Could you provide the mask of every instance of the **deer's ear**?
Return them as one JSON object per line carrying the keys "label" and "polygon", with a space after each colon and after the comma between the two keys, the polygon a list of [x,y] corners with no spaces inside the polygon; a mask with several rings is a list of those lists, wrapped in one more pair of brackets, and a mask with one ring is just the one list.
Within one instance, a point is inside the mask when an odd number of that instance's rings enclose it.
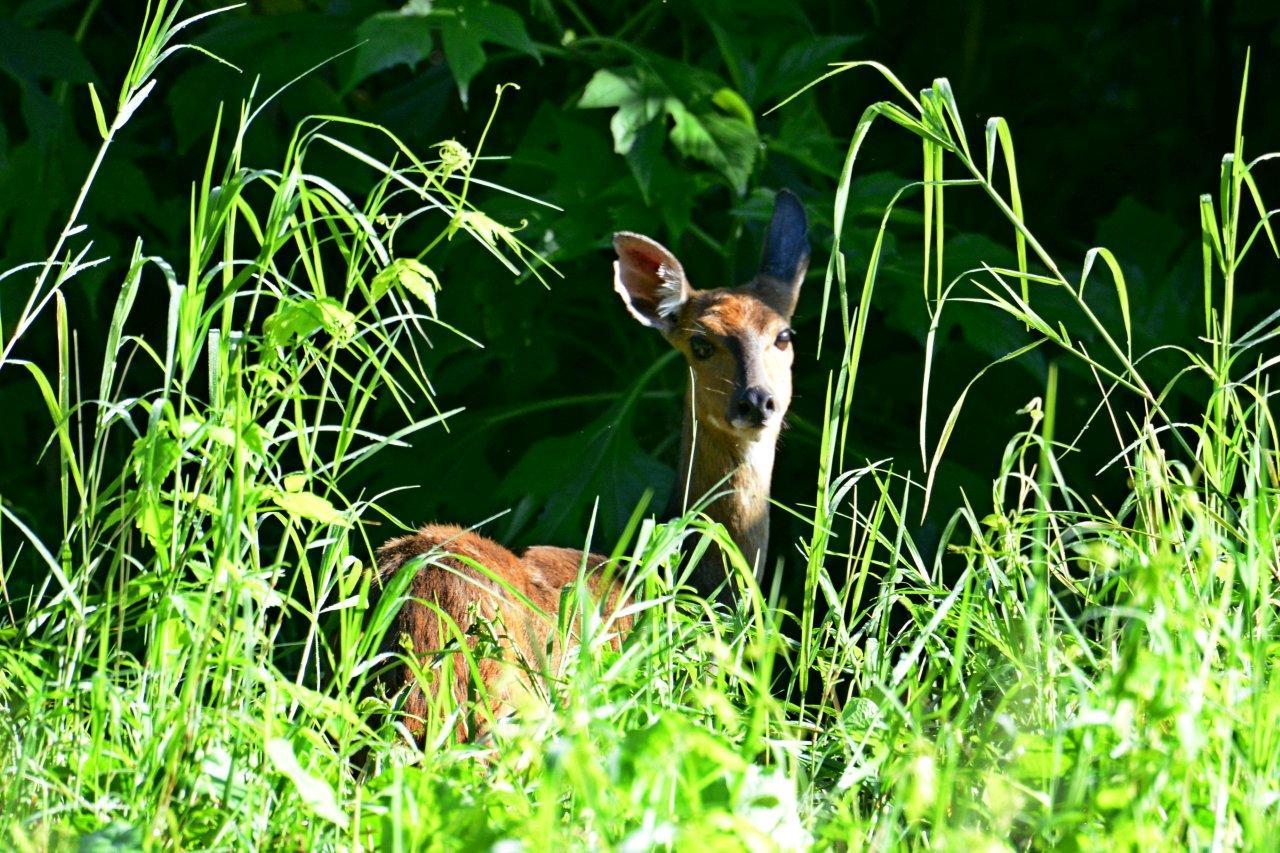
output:
{"label": "deer's ear", "polygon": [[808,268],[810,252],[807,230],[807,218],[803,207],[796,195],[788,190],[781,190],[776,194],[774,209],[765,239],[761,265],[752,287],[763,300],[786,318],[791,316],[798,300],[801,285]]}
{"label": "deer's ear", "polygon": [[614,235],[613,242],[616,253],[614,288],[620,295],[629,312],[643,324],[665,332],[671,329],[680,308],[688,298],[690,289],[681,265],[672,253],[655,241],[641,235],[629,232],[620,232]]}

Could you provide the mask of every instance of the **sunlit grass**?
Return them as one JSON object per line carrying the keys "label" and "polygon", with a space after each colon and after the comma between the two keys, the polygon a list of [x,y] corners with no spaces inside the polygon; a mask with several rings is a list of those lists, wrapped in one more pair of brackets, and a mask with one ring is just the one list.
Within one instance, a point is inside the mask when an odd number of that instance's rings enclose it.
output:
{"label": "sunlit grass", "polygon": [[[918,97],[876,65],[901,98],[869,107],[855,132],[835,201],[837,241],[823,295],[841,309],[824,345],[843,354],[830,380],[815,481],[809,536],[778,547],[779,571],[805,572],[805,599],[780,603],[773,570],[759,584],[744,575],[737,609],[710,606],[678,588],[685,569],[714,538],[745,566],[722,532],[695,514],[656,525],[640,509],[621,543],[582,541],[615,557],[640,615],[637,629],[615,650],[589,601],[568,593],[565,626],[583,640],[559,671],[532,674],[536,697],[479,743],[456,743],[458,708],[442,690],[419,749],[370,685],[398,645],[382,643],[397,597],[371,595],[370,553],[390,528],[373,495],[348,493],[349,473],[375,454],[450,416],[454,401],[437,408],[417,354],[431,336],[457,334],[436,311],[432,254],[409,254],[395,236],[408,222],[431,221],[442,241],[463,230],[494,254],[493,274],[543,265],[511,232],[486,217],[466,196],[478,154],[449,143],[424,159],[385,134],[381,152],[346,141],[342,118],[304,121],[278,168],[243,162],[242,141],[261,99],[219,127],[192,195],[189,256],[155,259],[140,241],[120,290],[105,353],[79,353],[60,291],[94,257],[71,221],[37,278],[0,370],[26,372],[43,393],[52,424],[46,464],[59,465],[64,529],[34,530],[3,504],[3,571],[37,564],[46,581],[25,598],[5,590],[1,638],[0,830],[7,846],[41,850],[82,840],[202,848],[484,848],[506,841],[537,849],[939,845],[945,847],[1267,847],[1280,831],[1280,635],[1274,619],[1278,519],[1276,435],[1268,400],[1276,316],[1240,335],[1232,326],[1234,276],[1248,254],[1275,247],[1243,144],[1243,104],[1217,198],[1203,198],[1205,337],[1170,350],[1186,362],[1174,382],[1198,383],[1199,417],[1171,422],[1132,345],[1130,295],[1114,257],[1092,249],[1071,275],[1025,224],[1010,129],[997,118],[972,148],[949,85],[940,80]],[[861,144],[878,116],[923,140],[924,241],[928,347],[921,394],[951,408],[938,435],[921,406],[920,461],[866,462],[845,451],[856,424],[854,390],[889,212],[869,259],[844,258],[838,240]],[[1000,362],[1037,348],[1080,363],[1098,380],[1098,410],[1086,429],[1111,431],[1132,491],[1121,506],[1102,506],[1057,465],[1075,439],[1060,434],[1056,366],[986,493],[965,495],[933,557],[912,539],[950,435],[990,374],[957,389],[930,383],[941,316],[960,299],[1018,318],[1028,338]],[[946,195],[978,190],[1008,221],[1019,266],[944,277]],[[162,3],[149,20],[106,142],[137,105],[180,20]],[[342,152],[367,184],[357,195],[306,166],[316,144]],[[15,343],[38,329],[60,341],[56,371],[11,358]],[[168,305],[164,335],[137,336],[129,321],[140,299]],[[368,427],[374,399],[395,401],[405,424],[389,436]],[[1065,291],[1076,314],[1048,317],[1039,305],[1047,290]],[[94,359],[105,365],[98,388],[84,388],[74,366]],[[1094,306],[1105,298],[1120,303],[1121,328],[1105,328]],[[474,652],[457,643],[423,673],[436,679],[446,656]]]}

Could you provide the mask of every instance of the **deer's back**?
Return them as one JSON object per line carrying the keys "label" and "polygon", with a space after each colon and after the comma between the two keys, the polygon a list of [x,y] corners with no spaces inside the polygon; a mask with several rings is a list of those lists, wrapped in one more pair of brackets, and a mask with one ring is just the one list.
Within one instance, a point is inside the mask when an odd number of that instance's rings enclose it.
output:
{"label": "deer's back", "polygon": [[[378,552],[379,577],[383,584],[410,559],[425,555],[427,559],[410,582],[407,596],[384,643],[385,650],[400,651],[402,637],[408,637],[421,669],[430,670],[437,653],[463,642],[474,649],[482,632],[475,630],[477,621],[486,621],[501,649],[500,655],[475,660],[494,715],[505,713],[530,686],[537,673],[557,671],[563,650],[554,638],[563,588],[576,580],[583,563],[584,551],[547,546],[531,547],[519,555],[491,540],[453,525],[427,525],[416,533],[388,541]],[[411,667],[395,667],[387,686],[394,692],[408,685],[404,706],[406,724],[415,735],[420,734],[430,696],[418,682]],[[465,656],[452,652],[451,690],[460,705],[474,686]],[[602,597],[600,566],[607,560],[598,554],[585,554],[587,581],[594,596]],[[609,612],[619,604],[617,589],[604,591]],[[618,621],[614,629],[621,634],[630,629],[630,618]],[[468,735],[466,723],[459,723],[459,736]],[[430,681],[434,686],[447,674],[442,671]],[[544,616],[529,609],[522,598],[533,604]]]}

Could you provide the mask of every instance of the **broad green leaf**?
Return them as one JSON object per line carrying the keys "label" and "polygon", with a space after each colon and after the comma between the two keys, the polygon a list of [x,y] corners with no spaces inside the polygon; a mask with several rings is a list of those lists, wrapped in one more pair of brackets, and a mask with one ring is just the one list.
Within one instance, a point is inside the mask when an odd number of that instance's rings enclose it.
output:
{"label": "broad green leaf", "polygon": [[235,447],[236,435],[234,430],[224,425],[210,422],[196,415],[187,415],[180,419],[177,425],[177,435],[184,439],[198,435],[211,442],[229,448]]}
{"label": "broad green leaf", "polygon": [[620,529],[648,487],[663,493],[671,485],[673,476],[671,469],[641,448],[626,417],[612,410],[573,434],[543,438],[526,449],[499,490],[499,498],[524,502],[541,510],[532,535],[542,541],[581,541],[581,531],[586,529],[586,511],[597,498],[600,521],[611,529]]}
{"label": "broad green leaf", "polygon": [[322,326],[319,313],[306,304],[301,304],[291,301],[281,303],[264,323],[264,333],[268,343],[273,346],[286,346],[296,338],[305,338],[319,330]]}
{"label": "broad green leaf", "polygon": [[446,58],[459,90],[459,94],[464,104],[468,103],[469,87],[471,82],[484,66],[486,57],[478,35],[466,26],[465,22],[457,18],[450,18],[444,21],[441,30],[441,37]]}
{"label": "broad green leaf", "polygon": [[610,122],[610,127],[614,141],[614,150],[620,154],[627,155],[635,145],[639,133],[663,112],[666,98],[638,77],[620,75],[603,68],[595,74],[589,82],[579,102],[580,108],[618,108]]}
{"label": "broad green leaf", "polygon": [[596,72],[588,83],[579,101],[579,108],[598,108],[622,106],[634,99],[638,88],[636,81],[622,76],[608,69],[601,69]]}
{"label": "broad green leaf", "polygon": [[304,491],[282,492],[277,491],[271,494],[272,502],[292,516],[341,527],[349,527],[351,523],[347,517],[333,506],[329,500],[311,492]]}
{"label": "broad green leaf", "polygon": [[0,40],[0,70],[19,81],[35,85],[44,80],[61,80],[79,83],[88,83],[96,76],[76,40],[68,33],[56,30],[20,27],[6,21],[8,30]]}
{"label": "broad green leaf", "polygon": [[747,182],[753,170],[758,149],[758,139],[752,127],[739,119],[714,113],[694,114],[677,101],[668,99],[668,108],[675,121],[671,134],[672,141],[684,155],[703,161],[725,176],[739,193],[745,192]]}
{"label": "broad green leaf", "polygon": [[635,102],[621,106],[610,120],[610,128],[614,141],[614,149],[616,153],[627,155],[633,150],[639,133],[662,113],[663,103],[661,99],[645,98],[638,98]]}
{"label": "broad green leaf", "polygon": [[435,16],[441,21],[441,34],[445,55],[458,87],[463,104],[467,103],[470,83],[487,62],[482,43],[495,43],[540,59],[540,53],[528,35],[522,18],[511,8],[493,3],[466,3],[449,10],[443,10]]}
{"label": "broad green leaf", "polygon": [[134,525],[148,540],[152,548],[161,550],[167,547],[171,537],[170,532],[173,525],[174,514],[172,506],[167,503],[157,501],[151,496],[146,496],[134,516]]}
{"label": "broad green leaf", "polygon": [[142,487],[153,490],[161,488],[165,480],[177,465],[181,455],[181,449],[178,442],[167,434],[162,427],[148,432],[134,442],[132,454],[132,466],[134,475]]}
{"label": "broad green leaf", "polygon": [[[750,109],[740,95],[725,86],[696,94],[696,85],[708,86],[705,76],[686,75],[684,89],[695,92],[692,102],[682,98],[661,78],[639,69],[617,71],[602,69],[591,78],[579,102],[581,108],[616,108],[610,124],[616,152],[625,155],[642,190],[647,197],[652,169],[659,152],[660,134],[657,140],[647,137],[656,119],[665,114],[674,119],[669,138],[682,155],[704,162],[725,177],[739,193],[744,192],[758,155],[759,143]],[[643,133],[646,137],[640,152],[630,157]]]}
{"label": "broad green leaf", "polygon": [[352,69],[347,82],[348,87],[353,87],[378,72],[403,64],[412,69],[430,54],[433,43],[430,32],[430,21],[425,15],[402,12],[380,12],[365,19],[356,30],[356,40],[363,43],[356,50]]}
{"label": "broad green leaf", "polygon": [[465,11],[467,25],[478,30],[482,41],[494,43],[540,59],[540,53],[536,45],[528,35],[524,21],[516,11],[506,6],[494,3],[468,4]]}

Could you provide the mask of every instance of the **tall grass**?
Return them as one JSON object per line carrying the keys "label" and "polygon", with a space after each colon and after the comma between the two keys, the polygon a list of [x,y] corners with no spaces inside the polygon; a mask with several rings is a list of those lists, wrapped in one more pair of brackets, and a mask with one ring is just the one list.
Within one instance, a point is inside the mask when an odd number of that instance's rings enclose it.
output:
{"label": "tall grass", "polygon": [[[452,740],[458,708],[443,690],[419,749],[367,685],[389,656],[379,652],[396,596],[371,605],[369,554],[388,529],[374,495],[348,493],[349,473],[372,455],[446,419],[415,354],[435,334],[457,334],[437,315],[429,249],[463,230],[510,270],[542,262],[469,200],[478,154],[448,142],[424,159],[379,129],[328,116],[302,123],[278,169],[243,162],[243,141],[265,101],[254,99],[215,133],[192,195],[188,257],[163,260],[137,244],[119,293],[105,353],[80,353],[60,292],[90,260],[73,213],[33,288],[0,370],[27,370],[50,410],[49,461],[61,471],[62,530],[34,530],[3,501],[4,641],[1,645],[0,832],[19,850],[82,844],[191,847],[686,848],[1122,846],[1265,847],[1280,830],[1280,692],[1276,679],[1276,438],[1268,401],[1277,314],[1240,334],[1232,327],[1236,271],[1262,240],[1276,248],[1243,140],[1244,94],[1218,197],[1202,197],[1205,339],[1169,347],[1202,409],[1175,423],[1164,411],[1173,386],[1153,387],[1133,349],[1129,296],[1119,265],[1106,249],[1091,250],[1071,275],[1026,225],[1009,127],[996,118],[973,149],[945,80],[915,96],[886,69],[874,65],[899,98],[870,106],[856,128],[835,201],[836,247],[826,271],[823,303],[839,302],[841,360],[829,383],[813,506],[810,536],[778,548],[780,565],[806,571],[806,597],[789,610],[747,575],[736,610],[710,605],[677,588],[686,563],[724,532],[695,514],[656,525],[640,509],[613,555],[643,613],[622,650],[607,643],[593,608],[570,593],[561,627],[583,639],[558,672],[534,674],[543,694],[477,744]],[[930,379],[942,315],[962,299],[1017,318],[1028,339],[1000,362],[1037,348],[1080,363],[1098,380],[1098,408],[1085,429],[1110,429],[1133,488],[1120,506],[1101,506],[1058,465],[1076,442],[1058,434],[1057,366],[1009,444],[988,496],[966,495],[933,558],[911,536],[965,402],[981,393],[982,373],[963,389],[935,388]],[[888,210],[870,258],[845,258],[839,240],[860,146],[880,116],[922,141],[924,211],[924,295],[930,318],[919,430],[922,467],[856,460],[845,452]],[[978,189],[1009,222],[1017,268],[982,267],[944,281],[946,194]],[[175,10],[160,4],[146,23],[135,68],[154,70],[180,24]],[[306,167],[315,145],[346,154],[368,183],[356,194]],[[56,334],[60,362],[51,370],[12,356],[32,328]],[[167,328],[154,338],[129,331],[137,300],[167,300]],[[423,255],[397,251],[397,230],[421,220],[439,228]],[[395,401],[405,425],[388,436],[367,428],[374,399]],[[454,654],[485,654],[485,637],[444,649],[429,671]],[[940,392],[952,406],[936,435],[926,406]],[[1065,295],[1075,312],[1061,319],[1042,310],[1046,294]],[[1119,303],[1121,327],[1106,328],[1095,307],[1102,298]],[[150,79],[131,71],[120,104],[133,104]],[[76,366],[101,358],[98,387],[86,387]],[[35,565],[43,579],[28,595],[10,591]]]}

